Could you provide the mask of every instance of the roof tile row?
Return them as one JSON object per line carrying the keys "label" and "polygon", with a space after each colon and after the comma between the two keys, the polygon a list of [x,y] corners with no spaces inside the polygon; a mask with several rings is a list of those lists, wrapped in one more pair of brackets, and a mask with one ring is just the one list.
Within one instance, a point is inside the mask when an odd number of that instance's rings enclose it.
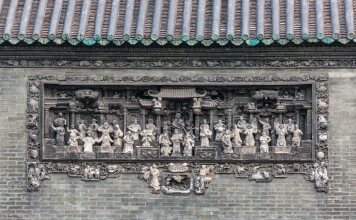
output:
{"label": "roof tile row", "polygon": [[247,44],[252,46],[260,44],[269,44],[276,42],[283,44],[291,43],[299,44],[305,41],[330,43],[338,41],[344,44],[355,40],[355,23],[356,3],[352,0],[0,0],[0,43],[7,41],[14,44],[24,41],[29,44],[37,41],[44,44],[52,41],[58,44],[66,42],[75,45],[81,43],[88,45],[98,44],[105,45],[112,43],[120,46],[124,43],[150,45],[154,43],[161,45],[169,43],[176,45],[182,44],[193,45],[200,43],[208,46],[214,43],[224,45],[230,42],[236,45]]}

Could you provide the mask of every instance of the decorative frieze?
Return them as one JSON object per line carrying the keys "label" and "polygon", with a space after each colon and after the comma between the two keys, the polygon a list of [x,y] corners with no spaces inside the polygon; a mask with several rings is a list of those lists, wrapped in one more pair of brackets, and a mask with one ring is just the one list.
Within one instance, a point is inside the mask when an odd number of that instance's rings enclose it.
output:
{"label": "decorative frieze", "polygon": [[32,191],[38,190],[42,180],[48,179],[50,173],[64,172],[73,177],[79,177],[87,181],[97,181],[112,177],[117,177],[121,173],[136,173],[145,181],[153,193],[162,193],[176,195],[183,195],[191,193],[204,194],[214,176],[220,174],[230,174],[258,182],[267,182],[296,173],[305,174],[308,180],[313,181],[318,191],[327,191],[327,126],[328,110],[327,77],[323,75],[275,76],[192,76],[157,77],[153,76],[36,76],[29,77],[28,98],[28,189]]}

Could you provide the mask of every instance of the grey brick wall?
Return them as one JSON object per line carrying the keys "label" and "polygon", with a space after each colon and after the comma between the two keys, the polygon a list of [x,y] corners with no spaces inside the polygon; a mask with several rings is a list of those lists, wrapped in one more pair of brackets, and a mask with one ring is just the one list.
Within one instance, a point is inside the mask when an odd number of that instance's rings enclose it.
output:
{"label": "grey brick wall", "polygon": [[52,175],[52,179],[45,182],[39,193],[27,193],[25,183],[25,132],[26,83],[28,74],[119,74],[123,73],[140,74],[193,74],[197,73],[212,74],[216,73],[261,74],[299,74],[301,70],[275,70],[261,71],[245,70],[231,71],[225,70],[179,71],[151,70],[143,71],[127,70],[123,71],[97,70],[11,69],[0,69],[0,205],[0,220],[17,219],[37,219],[41,220],[56,219],[154,219],[242,219],[246,220],[271,219],[303,219],[307,220],[318,219],[356,219],[356,145],[354,139],[356,135],[356,71],[346,70],[314,70],[310,72],[329,72],[330,80],[330,127],[329,174],[331,189],[328,194],[315,192],[312,183],[305,181],[301,175],[291,176],[285,179],[276,179],[270,183],[259,183],[251,182],[246,179],[238,179],[230,175],[220,175],[212,182],[205,196],[192,195],[183,197],[150,194],[148,189],[143,181],[138,180],[136,175],[124,175],[115,179],[109,179],[99,182],[84,182],[79,179],[70,178],[65,175]]}

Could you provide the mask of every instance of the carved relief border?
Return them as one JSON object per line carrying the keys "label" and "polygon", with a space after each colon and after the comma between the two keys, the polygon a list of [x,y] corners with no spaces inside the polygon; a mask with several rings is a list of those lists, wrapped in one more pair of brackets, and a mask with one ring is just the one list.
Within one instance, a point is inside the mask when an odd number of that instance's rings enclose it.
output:
{"label": "carved relief border", "polygon": [[13,67],[16,68],[34,68],[38,67],[53,68],[100,68],[111,69],[146,68],[179,68],[183,69],[188,68],[239,68],[317,68],[327,68],[331,69],[336,68],[356,68],[356,62],[353,58],[342,59],[328,58],[320,59],[290,58],[292,59],[274,58],[255,58],[241,59],[237,57],[232,60],[223,59],[225,60],[214,59],[210,61],[194,59],[186,60],[184,57],[175,59],[163,57],[156,58],[155,60],[127,59],[124,57],[120,57],[116,60],[96,58],[98,59],[89,59],[75,60],[75,58],[71,59],[33,59],[33,56],[20,59],[13,58],[11,59],[0,59],[0,67],[9,68]]}
{"label": "carved relief border", "polygon": [[[184,76],[166,77],[144,76],[107,76],[103,75],[97,76],[47,75],[49,76],[37,75],[29,77],[27,119],[27,137],[28,141],[27,156],[27,187],[29,191],[38,191],[44,180],[50,179],[50,174],[61,173],[66,173],[71,177],[78,177],[85,181],[97,181],[118,176],[125,173],[138,174],[140,179],[145,179],[152,193],[161,193],[176,195],[183,195],[191,193],[203,194],[215,175],[222,174],[231,174],[238,178],[244,178],[258,182],[269,182],[276,178],[284,178],[291,174],[303,174],[307,180],[314,182],[317,191],[328,192],[327,166],[328,162],[328,77],[324,75],[306,75],[293,76],[221,76],[202,76],[190,77]],[[88,82],[96,83],[103,82],[136,82],[143,83],[162,82],[166,83],[183,82],[257,82],[301,82],[312,81],[316,83],[315,92],[317,104],[315,111],[317,116],[316,133],[315,162],[287,163],[254,163],[250,162],[224,163],[191,162],[187,163],[151,162],[130,163],[108,162],[73,162],[69,161],[47,162],[40,159],[40,148],[41,122],[39,113],[40,99],[40,81],[67,82],[65,83]],[[181,184],[177,188],[164,183],[173,179]]]}

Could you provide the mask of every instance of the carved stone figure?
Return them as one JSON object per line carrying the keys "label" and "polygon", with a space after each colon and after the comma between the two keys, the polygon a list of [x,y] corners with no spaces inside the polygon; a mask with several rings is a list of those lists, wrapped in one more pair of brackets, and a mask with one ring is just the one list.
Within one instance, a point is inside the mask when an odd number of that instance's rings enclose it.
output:
{"label": "carved stone figure", "polygon": [[154,141],[156,140],[157,130],[156,125],[155,127],[153,119],[148,119],[148,123],[146,124],[146,128],[150,130],[152,134],[151,138],[153,142]]}
{"label": "carved stone figure", "polygon": [[293,123],[291,118],[289,118],[288,121],[287,125],[286,123],[286,128],[288,133],[293,133],[295,129],[295,124]]}
{"label": "carved stone figure", "polygon": [[66,130],[69,132],[69,138],[68,143],[67,152],[74,153],[79,153],[80,151],[80,149],[78,141],[80,138],[80,134],[77,129],[76,130],[74,124],[72,124],[70,129]]}
{"label": "carved stone figure", "polygon": [[152,192],[157,194],[160,193],[161,188],[160,183],[160,172],[156,165],[154,163],[153,165],[149,167],[145,166],[142,171],[143,173],[143,177],[146,181],[150,187]]}
{"label": "carved stone figure", "polygon": [[271,140],[271,139],[267,134],[267,133],[263,131],[262,134],[262,136],[260,138],[260,152],[263,153],[269,153],[269,143]]}
{"label": "carved stone figure", "polygon": [[172,123],[173,128],[178,130],[179,133],[183,133],[182,132],[185,126],[185,122],[184,121],[181,117],[181,114],[179,113],[178,112],[175,116],[175,118]]}
{"label": "carved stone figure", "polygon": [[225,155],[226,154],[230,154],[233,153],[232,143],[231,138],[231,134],[230,130],[226,130],[223,135],[222,138],[221,138],[224,150]]}
{"label": "carved stone figure", "polygon": [[301,145],[301,138],[303,134],[303,133],[299,128],[298,124],[295,124],[295,128],[293,132],[292,145],[294,147],[300,147]]}
{"label": "carved stone figure", "polygon": [[226,129],[226,125],[221,121],[223,120],[219,120],[217,124],[215,124],[214,128],[216,132],[215,139],[217,141],[221,141],[221,139]]}
{"label": "carved stone figure", "polygon": [[246,136],[245,143],[247,148],[248,147],[255,147],[255,141],[254,134],[258,133],[257,132],[257,129],[253,126],[251,124],[247,124],[247,126],[244,132],[244,133]]}
{"label": "carved stone figure", "polygon": [[84,169],[82,179],[85,180],[99,180],[100,178],[100,172],[97,166],[95,165],[86,165],[86,167]]}
{"label": "carved stone figure", "polygon": [[101,137],[95,142],[101,143],[100,150],[100,152],[105,153],[112,153],[113,151],[112,146],[111,148],[111,143],[115,142],[111,139],[110,134],[111,133],[113,132],[112,127],[107,123],[109,122],[104,122],[104,124],[99,127],[98,130],[100,133],[101,131]]}
{"label": "carved stone figure", "polygon": [[162,128],[163,126],[163,132],[166,131],[167,131],[168,134],[170,134],[171,126],[169,121],[166,121],[164,122]]}
{"label": "carved stone figure", "polygon": [[321,162],[320,165],[317,163],[314,164],[314,168],[311,172],[309,177],[310,181],[314,181],[315,182],[315,186],[318,191],[328,191],[328,178],[326,166],[324,162]]}
{"label": "carved stone figure", "polygon": [[243,130],[246,129],[247,125],[247,123],[245,119],[244,120],[243,116],[240,116],[238,121],[236,125],[238,129],[239,128],[241,131],[245,131]]}
{"label": "carved stone figure", "polygon": [[139,135],[141,131],[141,127],[138,123],[137,117],[136,119],[135,117],[133,124],[129,125],[127,128],[130,132],[131,130],[132,135],[134,139],[134,141],[140,140],[139,139]]}
{"label": "carved stone figure", "polygon": [[[51,126],[53,130],[56,134],[55,138],[55,142],[56,146],[65,146],[65,137],[66,131],[64,127],[65,126],[59,126],[63,124],[53,123]],[[55,126],[53,125],[55,124],[59,125],[57,126]]]}
{"label": "carved stone figure", "polygon": [[282,164],[276,164],[275,167],[275,171],[274,176],[278,177],[282,177],[286,176],[287,173],[284,165]]}
{"label": "carved stone figure", "polygon": [[133,150],[134,140],[135,142],[134,137],[131,131],[129,129],[123,139],[124,140],[124,144],[123,153],[128,153],[133,154]]}
{"label": "carved stone figure", "polygon": [[78,126],[80,134],[80,138],[83,139],[86,137],[88,129],[87,125],[86,125],[84,120],[81,120]]}
{"label": "carved stone figure", "polygon": [[271,127],[270,123],[269,118],[266,118],[265,121],[264,121],[260,119],[258,120],[259,122],[262,126],[262,132],[265,132],[268,137],[270,134]]}
{"label": "carved stone figure", "polygon": [[47,170],[45,166],[42,164],[31,164],[29,167],[27,174],[28,181],[30,190],[35,191],[39,190],[39,189],[41,185],[41,181],[43,181],[51,178],[47,175]]}
{"label": "carved stone figure", "polygon": [[185,135],[184,140],[184,152],[183,152],[185,157],[190,157],[192,156],[193,148],[195,145],[195,136],[193,135],[189,132]]}
{"label": "carved stone figure", "polygon": [[123,144],[122,137],[123,139],[123,133],[120,127],[120,126],[116,120],[113,120],[113,139],[114,141],[113,146],[115,147],[114,151],[117,150],[115,151],[120,151],[121,153]]}
{"label": "carved stone figure", "polygon": [[96,119],[92,119],[92,123],[89,125],[88,132],[91,132],[91,136],[95,139],[99,138],[98,137],[98,131],[99,125],[97,123]]}
{"label": "carved stone figure", "polygon": [[171,138],[171,140],[173,144],[173,150],[172,155],[181,155],[181,145],[183,141],[183,135],[181,132],[180,134],[178,129],[174,129],[174,132]]}
{"label": "carved stone figure", "polygon": [[288,132],[285,125],[283,124],[277,123],[276,132],[277,136],[278,134],[277,142],[277,146],[279,147],[283,147],[287,146],[286,140],[286,136],[288,133]]}
{"label": "carved stone figure", "polygon": [[202,147],[210,147],[210,141],[212,134],[212,133],[209,127],[209,124],[208,124],[206,119],[204,119],[202,125],[200,127],[201,146]]}
{"label": "carved stone figure", "polygon": [[242,141],[241,137],[241,133],[244,131],[241,129],[235,124],[234,126],[233,124],[233,129],[231,135],[232,139],[232,143],[233,143],[235,147],[241,147],[243,142]]}
{"label": "carved stone figure", "polygon": [[67,122],[65,118],[63,117],[63,113],[58,113],[58,117],[53,121],[53,125],[56,127],[65,127],[67,126]]}
{"label": "carved stone figure", "polygon": [[83,152],[87,154],[92,154],[94,153],[93,149],[93,145],[97,142],[91,137],[92,133],[88,133],[87,136],[82,139],[82,140],[84,144],[83,147],[84,145],[84,150]]}
{"label": "carved stone figure", "polygon": [[170,140],[168,130],[164,130],[162,134],[159,137],[159,143],[161,146],[161,152],[162,156],[167,157],[171,154],[172,150],[172,146],[171,148],[172,142]]}
{"label": "carved stone figure", "polygon": [[199,170],[199,174],[196,179],[195,184],[195,193],[200,194],[204,194],[207,187],[207,184],[210,183],[213,178],[213,172],[214,166],[210,165],[212,166],[201,165],[201,167]]}
{"label": "carved stone figure", "polygon": [[142,147],[151,147],[151,143],[153,140],[154,135],[153,134],[151,128],[150,130],[147,124],[146,127],[146,128],[142,130],[143,131],[139,134],[142,136]]}

